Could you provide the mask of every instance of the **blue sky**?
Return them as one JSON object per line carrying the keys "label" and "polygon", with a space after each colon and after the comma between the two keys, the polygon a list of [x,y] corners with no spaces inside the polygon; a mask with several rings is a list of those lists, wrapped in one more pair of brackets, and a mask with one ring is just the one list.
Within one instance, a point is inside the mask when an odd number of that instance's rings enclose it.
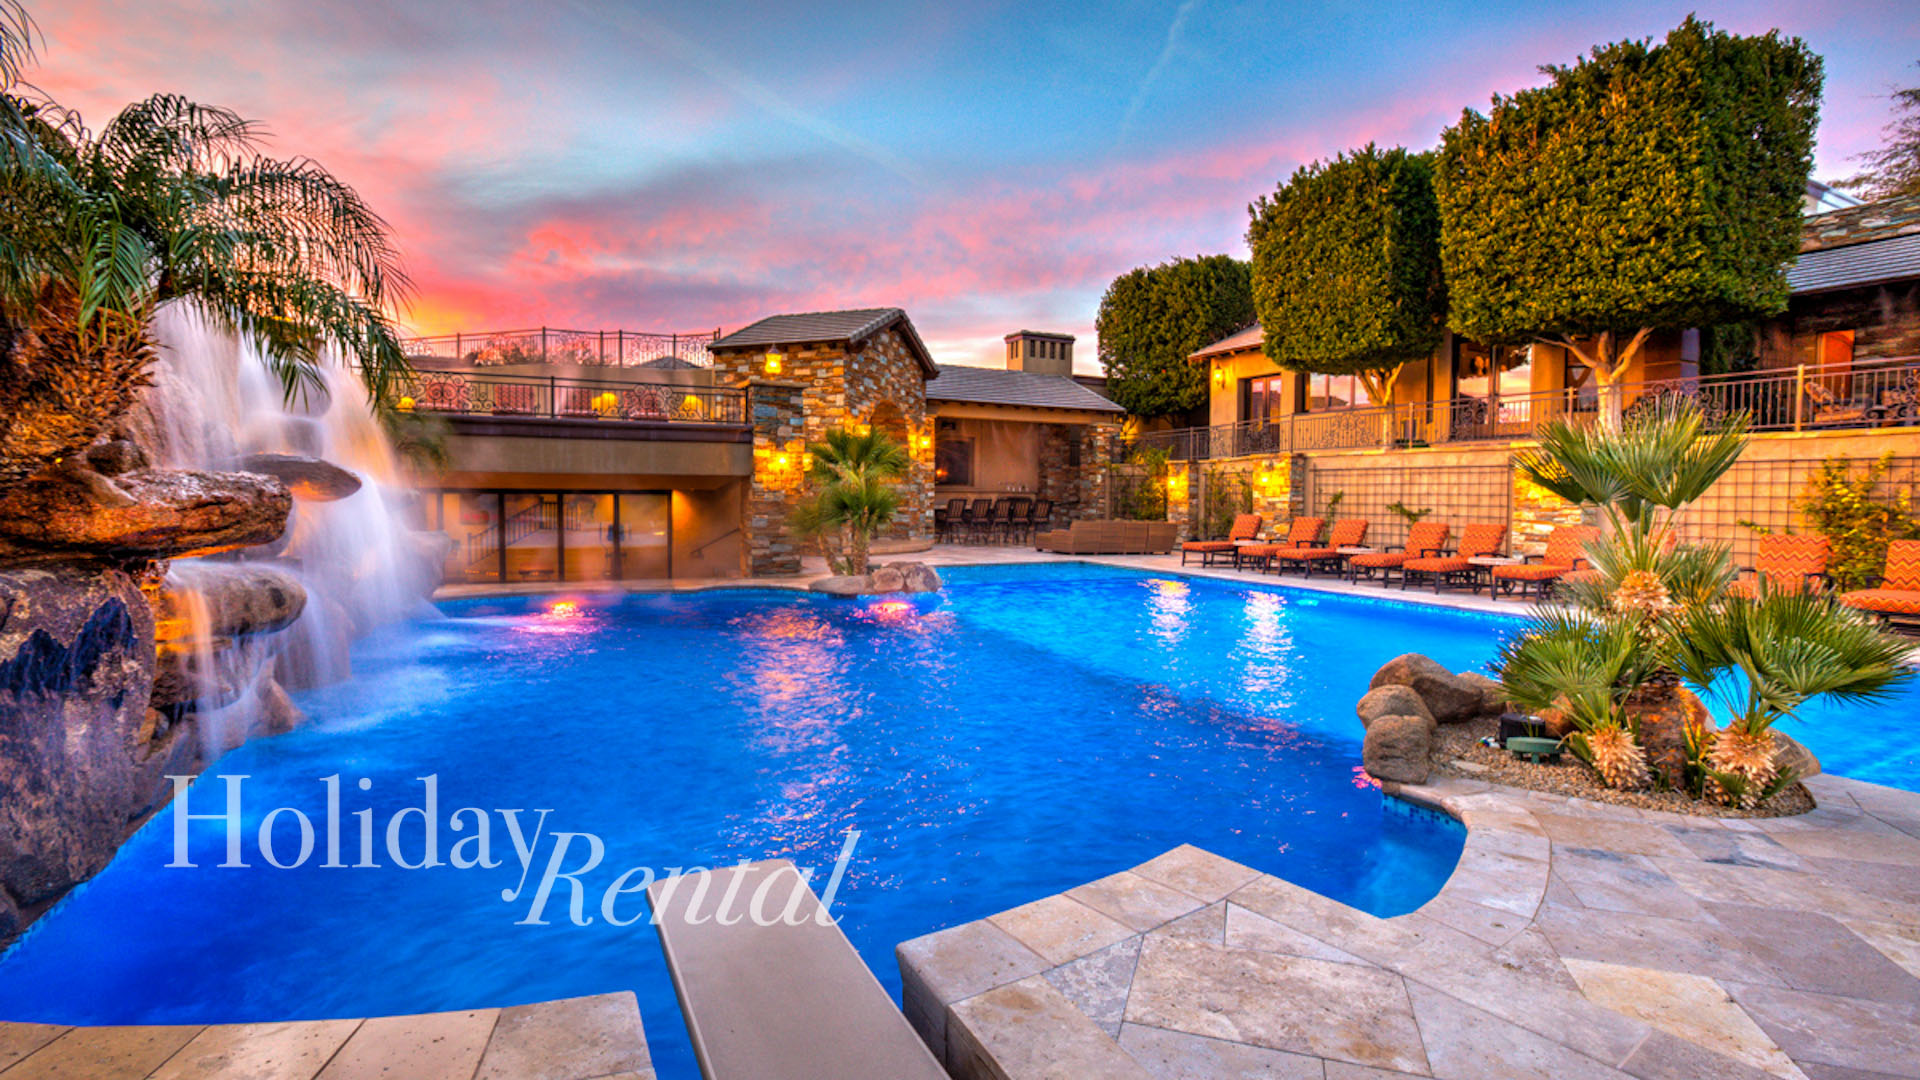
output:
{"label": "blue sky", "polygon": [[1092,362],[1092,319],[1106,282],[1136,265],[1221,250],[1243,255],[1246,204],[1305,162],[1371,141],[1427,148],[1463,108],[1539,81],[1538,64],[1570,61],[1596,43],[1665,33],[1691,10],[1731,31],[1798,34],[1826,59],[1827,87],[1816,176],[1844,175],[1853,155],[1876,144],[1892,86],[1920,83],[1920,25],[1911,3],[1733,4],[1342,3],[1325,5],[1126,0],[1108,5],[972,4],[932,9],[900,4],[405,4],[69,0],[31,8],[46,35],[36,83],[98,124],[120,103],[162,89],[233,107],[269,126],[275,153],[311,155],[361,189],[393,222],[420,288],[408,318],[424,331],[534,325],[675,330],[738,326],[767,313],[849,306],[906,306],[942,362],[997,362],[999,336],[1023,326],[1082,334],[1081,366]]}

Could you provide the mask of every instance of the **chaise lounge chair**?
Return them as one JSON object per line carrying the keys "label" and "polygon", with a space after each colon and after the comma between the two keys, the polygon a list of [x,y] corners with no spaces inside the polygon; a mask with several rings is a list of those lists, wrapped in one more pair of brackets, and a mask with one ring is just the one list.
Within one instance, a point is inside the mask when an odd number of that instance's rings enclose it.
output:
{"label": "chaise lounge chair", "polygon": [[1370,524],[1366,519],[1343,519],[1333,523],[1326,546],[1284,549],[1273,555],[1274,562],[1283,570],[1289,565],[1298,564],[1303,567],[1305,576],[1311,577],[1315,563],[1337,562],[1346,557],[1338,549],[1345,547],[1355,547],[1363,544]]}
{"label": "chaise lounge chair", "polygon": [[1232,556],[1240,542],[1249,542],[1256,539],[1263,523],[1263,516],[1249,513],[1236,515],[1226,540],[1187,541],[1181,544],[1182,566],[1187,564],[1189,554],[1201,554],[1204,566],[1211,565],[1216,556]]}
{"label": "chaise lounge chair", "polygon": [[1381,571],[1383,585],[1390,584],[1391,572],[1412,559],[1439,555],[1443,552],[1450,537],[1450,525],[1440,522],[1415,522],[1410,527],[1407,541],[1402,549],[1359,554],[1349,558],[1347,565],[1349,582],[1355,582],[1363,570],[1370,578],[1375,570]]}
{"label": "chaise lounge chair", "polygon": [[1294,518],[1289,526],[1286,540],[1282,542],[1238,546],[1234,553],[1236,569],[1249,562],[1255,563],[1263,571],[1272,565],[1273,558],[1282,551],[1313,546],[1317,541],[1321,530],[1325,524],[1325,519],[1318,517]]}
{"label": "chaise lounge chair", "polygon": [[1728,586],[1729,594],[1746,597],[1757,597],[1762,579],[1773,592],[1802,592],[1823,587],[1826,582],[1832,544],[1826,534],[1804,535],[1768,535],[1760,537],[1754,567],[1743,568],[1743,577]]}
{"label": "chaise lounge chair", "polygon": [[1851,607],[1876,614],[1889,620],[1899,617],[1905,619],[1920,617],[1920,540],[1893,541],[1889,546],[1881,581],[1878,587],[1851,591],[1841,595],[1840,601]]}
{"label": "chaise lounge chair", "polygon": [[1506,535],[1506,526],[1502,524],[1478,523],[1466,526],[1457,551],[1452,555],[1423,557],[1409,560],[1403,564],[1401,586],[1403,591],[1416,574],[1431,580],[1437,594],[1445,584],[1455,583],[1463,578],[1471,580],[1476,569],[1472,559],[1498,556]]}
{"label": "chaise lounge chair", "polygon": [[1559,526],[1550,534],[1542,561],[1492,567],[1492,596],[1497,600],[1501,587],[1516,588],[1523,600],[1530,589],[1536,591],[1538,599],[1544,601],[1561,578],[1590,565],[1585,553],[1586,545],[1598,538],[1601,530],[1592,526]]}

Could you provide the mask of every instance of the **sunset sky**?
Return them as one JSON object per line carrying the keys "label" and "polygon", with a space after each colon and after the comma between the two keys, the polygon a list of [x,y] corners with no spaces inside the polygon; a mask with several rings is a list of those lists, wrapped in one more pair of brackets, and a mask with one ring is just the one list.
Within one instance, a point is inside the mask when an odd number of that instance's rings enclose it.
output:
{"label": "sunset sky", "polygon": [[1570,61],[1594,43],[1663,33],[1691,11],[1739,33],[1782,27],[1826,57],[1827,81],[1816,176],[1843,175],[1888,119],[1886,92],[1920,79],[1920,20],[1908,2],[1730,4],[1474,2],[1297,4],[1143,0],[1068,5],[764,4],[437,3],[40,0],[29,5],[45,36],[34,83],[99,126],[120,104],[162,89],[234,108],[269,127],[274,154],[312,156],[357,187],[394,225],[419,293],[405,321],[423,332],[534,326],[682,331],[736,327],[768,313],[868,306],[904,306],[941,362],[998,364],[1000,336],[1021,326],[1081,334],[1080,367],[1094,371],[1092,324],[1100,293],[1116,273],[1174,256],[1226,251],[1244,257],[1245,205],[1304,162],[1372,141],[1428,148],[1462,108],[1539,81],[1537,64]]}

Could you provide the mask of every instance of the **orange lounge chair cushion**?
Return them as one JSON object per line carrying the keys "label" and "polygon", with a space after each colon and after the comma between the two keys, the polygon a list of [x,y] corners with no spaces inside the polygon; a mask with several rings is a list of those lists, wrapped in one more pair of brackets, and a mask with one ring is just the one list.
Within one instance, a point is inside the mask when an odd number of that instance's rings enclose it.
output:
{"label": "orange lounge chair cushion", "polygon": [[1238,545],[1231,541],[1219,540],[1212,541],[1188,541],[1181,544],[1182,551],[1207,553],[1222,552],[1229,552],[1235,549]]}
{"label": "orange lounge chair cushion", "polygon": [[1238,545],[1238,555],[1249,558],[1270,558],[1282,552],[1294,550],[1285,544],[1266,543],[1268,544]]}
{"label": "orange lounge chair cushion", "polygon": [[1338,548],[1328,547],[1319,548],[1283,548],[1276,554],[1281,561],[1322,561],[1337,558],[1339,554]]}
{"label": "orange lounge chair cushion", "polygon": [[1885,590],[1906,591],[1920,590],[1920,540],[1893,541],[1889,546],[1881,589]]}
{"label": "orange lounge chair cushion", "polygon": [[1496,579],[1526,581],[1545,581],[1554,580],[1573,572],[1574,566],[1543,563],[1533,564],[1499,565],[1492,568],[1493,575]]}
{"label": "orange lounge chair cushion", "polygon": [[1473,565],[1466,556],[1446,556],[1444,557],[1429,557],[1410,559],[1403,564],[1403,569],[1428,574],[1455,573],[1470,570]]}
{"label": "orange lounge chair cushion", "polygon": [[1849,592],[1841,595],[1841,602],[1854,608],[1882,614],[1897,614],[1920,615],[1920,590],[1909,589],[1874,588]]}
{"label": "orange lounge chair cushion", "polygon": [[1559,581],[1564,584],[1589,584],[1596,583],[1601,580],[1600,571],[1593,569],[1580,569],[1564,574]]}
{"label": "orange lounge chair cushion", "polygon": [[1416,557],[1419,552],[1413,551],[1403,551],[1399,552],[1379,552],[1356,554],[1350,558],[1351,565],[1364,568],[1389,568],[1401,566],[1409,560]]}

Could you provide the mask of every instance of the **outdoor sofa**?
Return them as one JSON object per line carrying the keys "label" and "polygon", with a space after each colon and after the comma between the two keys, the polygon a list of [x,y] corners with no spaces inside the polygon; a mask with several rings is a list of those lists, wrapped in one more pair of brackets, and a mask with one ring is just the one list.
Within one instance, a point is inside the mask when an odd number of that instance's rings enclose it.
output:
{"label": "outdoor sofa", "polygon": [[1072,522],[1069,528],[1041,533],[1035,539],[1035,549],[1066,554],[1170,554],[1177,539],[1177,523],[1119,520],[1083,520]]}

